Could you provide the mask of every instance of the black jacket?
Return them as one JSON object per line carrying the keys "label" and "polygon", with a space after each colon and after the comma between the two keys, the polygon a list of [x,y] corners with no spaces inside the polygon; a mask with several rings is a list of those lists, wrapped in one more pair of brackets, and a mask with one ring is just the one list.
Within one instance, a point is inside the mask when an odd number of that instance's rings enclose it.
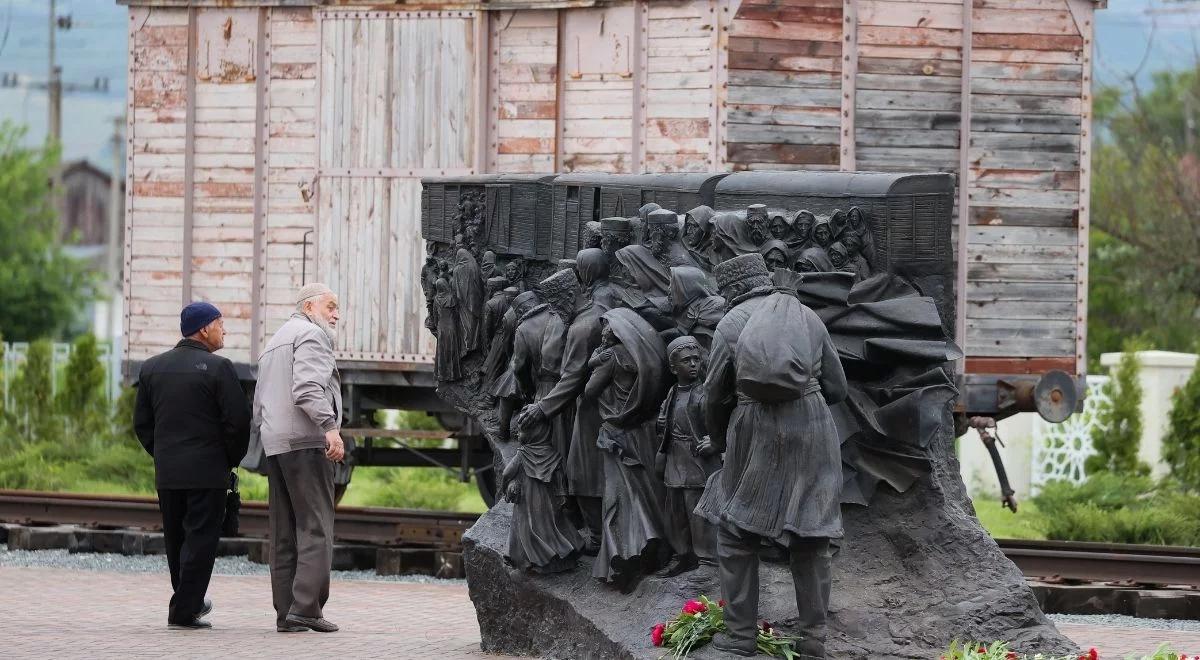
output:
{"label": "black jacket", "polygon": [[174,349],[148,359],[142,366],[137,385],[138,389],[134,423],[136,434],[148,453],[154,457],[157,487],[161,489],[226,488],[229,484],[229,473],[246,454],[251,420],[249,401],[229,360],[212,354],[202,343],[183,338]]}

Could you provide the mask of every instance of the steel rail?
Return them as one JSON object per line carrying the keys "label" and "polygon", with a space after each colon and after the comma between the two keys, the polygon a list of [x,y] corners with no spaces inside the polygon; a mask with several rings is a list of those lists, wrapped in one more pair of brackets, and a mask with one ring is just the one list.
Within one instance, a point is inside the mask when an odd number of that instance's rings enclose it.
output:
{"label": "steel rail", "polygon": [[[1091,582],[1127,581],[1144,584],[1200,585],[1200,548],[1146,545],[1000,539],[997,543],[1008,558],[1028,577],[1050,577]],[[105,528],[135,528],[161,531],[161,517],[156,499],[147,497],[106,496],[26,491],[0,490],[0,522],[24,524],[74,524]],[[460,549],[462,535],[479,517],[475,514],[364,507],[337,507],[335,519],[335,537],[340,541],[390,545],[417,546],[451,550]],[[243,502],[240,512],[240,529],[245,536],[264,537],[268,529],[267,506],[261,502]]]}
{"label": "steel rail", "polygon": [[[28,491],[0,490],[0,522],[24,524],[73,524],[107,528],[139,528],[147,530],[161,530],[162,522],[157,500],[149,497],[106,496]],[[340,541],[368,543],[382,545],[425,546],[443,549],[454,549],[460,547],[462,534],[479,518],[474,514],[365,507],[337,507],[335,511],[335,538]],[[269,528],[267,505],[261,502],[243,502],[240,511],[240,530],[244,536],[265,537]]]}
{"label": "steel rail", "polygon": [[1200,548],[1189,547],[1061,541],[1019,540],[1002,539],[997,541],[1006,556],[1018,566],[1027,577],[1051,577],[1088,582],[1102,582],[1125,581],[1141,584],[1188,585],[1200,587]]}

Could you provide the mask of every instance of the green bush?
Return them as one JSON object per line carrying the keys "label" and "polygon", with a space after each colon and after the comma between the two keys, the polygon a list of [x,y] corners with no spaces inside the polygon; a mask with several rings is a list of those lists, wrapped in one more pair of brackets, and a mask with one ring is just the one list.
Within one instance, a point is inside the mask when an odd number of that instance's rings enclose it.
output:
{"label": "green bush", "polygon": [[1200,362],[1198,362],[1186,384],[1173,394],[1168,429],[1162,441],[1163,457],[1169,466],[1171,475],[1177,484],[1193,491],[1200,491]]}
{"label": "green bush", "polygon": [[39,340],[30,344],[25,361],[14,382],[13,411],[18,433],[23,437],[36,441],[41,441],[57,438],[61,431],[60,419],[55,413],[53,393],[53,375],[51,370],[53,345],[49,340]]}
{"label": "green bush", "polygon": [[1050,483],[1033,499],[1042,515],[1042,526],[1047,538],[1055,540],[1192,546],[1200,544],[1200,495],[1183,492],[1169,485],[1155,484],[1147,477],[1122,475],[1100,472],[1078,486],[1065,481]]}
{"label": "green bush", "polygon": [[1067,481],[1052,481],[1043,486],[1041,492],[1032,498],[1039,511],[1050,515],[1074,505],[1091,504],[1102,510],[1108,511],[1135,505],[1144,500],[1156,489],[1151,477],[1139,475],[1123,475],[1106,472],[1100,472],[1093,475],[1080,485]]}
{"label": "green bush", "polygon": [[1140,347],[1136,342],[1126,344],[1125,350],[1112,377],[1103,387],[1109,401],[1099,412],[1098,426],[1092,437],[1095,453],[1085,461],[1085,470],[1089,474],[1105,471],[1126,474],[1149,474],[1149,466],[1137,460],[1142,430],[1141,402],[1142,391],[1138,377],[1139,368],[1136,352]]}

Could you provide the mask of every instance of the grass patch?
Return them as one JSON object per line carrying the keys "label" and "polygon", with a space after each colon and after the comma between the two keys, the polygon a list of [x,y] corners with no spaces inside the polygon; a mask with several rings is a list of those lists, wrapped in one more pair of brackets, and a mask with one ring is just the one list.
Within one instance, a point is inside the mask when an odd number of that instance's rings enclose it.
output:
{"label": "grass patch", "polygon": [[1012,512],[993,499],[977,499],[973,501],[979,521],[994,539],[1017,539],[1038,540],[1045,539],[1046,535],[1042,530],[1043,518],[1035,504],[1031,501],[1020,502],[1017,513]]}

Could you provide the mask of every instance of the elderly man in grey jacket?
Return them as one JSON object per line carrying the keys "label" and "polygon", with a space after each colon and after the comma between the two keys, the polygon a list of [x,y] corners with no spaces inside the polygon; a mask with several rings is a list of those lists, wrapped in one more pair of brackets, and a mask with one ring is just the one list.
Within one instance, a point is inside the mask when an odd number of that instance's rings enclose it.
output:
{"label": "elderly man in grey jacket", "polygon": [[323,617],[323,608],[328,598],[332,557],[334,510],[334,464],[344,458],[344,445],[339,431],[342,406],[339,378],[333,348],[339,316],[338,298],[325,284],[306,284],[298,293],[296,311],[270,339],[259,361],[254,403],[254,422],[267,457],[272,590],[278,632],[337,631],[338,627]]}

